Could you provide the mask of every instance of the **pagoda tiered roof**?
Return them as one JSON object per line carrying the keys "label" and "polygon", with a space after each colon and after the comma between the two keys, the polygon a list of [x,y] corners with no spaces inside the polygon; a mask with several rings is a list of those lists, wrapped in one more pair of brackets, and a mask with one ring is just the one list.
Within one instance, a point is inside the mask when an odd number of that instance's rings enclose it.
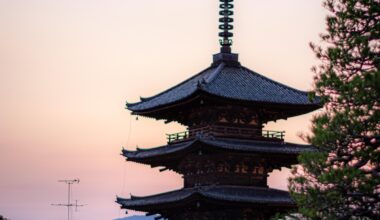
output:
{"label": "pagoda tiered roof", "polygon": [[127,103],[127,108],[135,114],[155,117],[157,113],[171,107],[185,104],[203,97],[212,97],[217,100],[234,101],[243,104],[249,104],[254,107],[265,106],[282,109],[282,111],[288,110],[286,116],[288,117],[305,113],[312,111],[320,107],[318,98],[312,101],[308,99],[308,93],[290,87],[270,79],[243,66],[235,62],[226,61],[222,59],[218,64],[215,64],[196,75],[173,87],[152,97],[146,98],[141,98],[141,101],[136,103]]}
{"label": "pagoda tiered roof", "polygon": [[202,186],[190,188],[186,188],[174,191],[143,197],[132,196],[128,199],[118,197],[116,202],[120,204],[122,208],[148,212],[153,212],[165,209],[184,207],[190,203],[196,201],[200,201],[212,203],[235,204],[233,205],[242,204],[246,204],[252,207],[258,206],[259,207],[284,207],[291,208],[295,207],[295,203],[291,198],[288,192],[280,190],[262,187],[244,186],[215,186]]}
{"label": "pagoda tiered roof", "polygon": [[198,150],[207,151],[245,153],[263,155],[267,155],[273,158],[283,158],[276,161],[283,166],[288,166],[297,162],[297,156],[301,153],[314,151],[317,149],[311,145],[306,145],[275,141],[272,142],[268,141],[263,141],[242,139],[211,137],[204,137],[200,136],[195,139],[148,149],[144,149],[138,148],[134,151],[123,149],[122,153],[128,160],[153,166],[171,166],[174,162],[174,164],[190,152],[200,151]]}
{"label": "pagoda tiered roof", "polygon": [[210,220],[225,219],[268,219],[277,212],[284,213],[297,207],[287,191],[268,188],[267,178],[272,170],[297,164],[297,157],[300,153],[318,150],[310,145],[297,144],[284,142],[284,131],[269,131],[263,130],[265,123],[311,112],[321,107],[319,97],[310,99],[308,92],[293,88],[268,78],[241,65],[236,54],[231,52],[234,7],[233,0],[220,0],[219,39],[221,48],[220,53],[214,55],[211,66],[186,80],[156,95],[146,98],[140,98],[139,102],[127,103],[126,106],[133,114],[158,119],[164,119],[166,123],[175,121],[187,127],[187,131],[167,135],[168,141],[167,145],[146,149],[139,148],[132,150],[123,149],[122,154],[129,161],[150,165],[152,167],[163,167],[160,171],[169,169],[181,174],[184,180],[184,188],[154,195],[139,197],[131,195],[129,199],[117,197],[117,202],[122,208],[145,212],[149,215],[159,214],[158,219],[206,219]]}

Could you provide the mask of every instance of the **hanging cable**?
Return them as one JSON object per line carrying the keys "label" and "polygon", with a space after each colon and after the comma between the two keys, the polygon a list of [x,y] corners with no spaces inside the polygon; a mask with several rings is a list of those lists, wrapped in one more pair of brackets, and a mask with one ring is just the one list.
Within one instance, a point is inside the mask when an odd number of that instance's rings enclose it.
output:
{"label": "hanging cable", "polygon": [[[127,163],[124,163],[123,169],[122,184],[121,191],[121,195],[123,195],[125,191],[126,183],[126,179]],[[127,137],[125,143],[126,145],[124,146],[128,146],[129,144],[130,139],[132,132],[132,124],[133,118],[131,114],[129,116],[129,128],[127,133]],[[118,212],[118,216],[120,219],[121,215],[122,209],[119,209]]]}

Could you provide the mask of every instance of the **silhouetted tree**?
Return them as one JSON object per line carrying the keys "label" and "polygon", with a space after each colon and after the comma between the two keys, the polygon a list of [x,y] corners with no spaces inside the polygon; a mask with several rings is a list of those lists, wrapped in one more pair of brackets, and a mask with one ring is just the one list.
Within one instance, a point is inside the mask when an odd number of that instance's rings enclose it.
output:
{"label": "silhouetted tree", "polygon": [[0,216],[0,220],[11,220],[4,217],[1,215]]}
{"label": "silhouetted tree", "polygon": [[[290,180],[289,188],[292,196],[298,204],[298,211],[304,218],[311,219],[380,219],[380,137],[380,67],[380,0],[324,0],[324,7],[330,11],[326,19],[327,27],[327,34],[320,35],[323,42],[322,46],[310,45],[321,62],[318,67],[312,68],[315,72],[315,94],[319,95],[325,111],[313,118],[312,135],[306,138],[318,148],[319,152],[302,154],[299,158],[300,166],[293,168],[293,176]],[[310,98],[316,98],[313,93]]]}

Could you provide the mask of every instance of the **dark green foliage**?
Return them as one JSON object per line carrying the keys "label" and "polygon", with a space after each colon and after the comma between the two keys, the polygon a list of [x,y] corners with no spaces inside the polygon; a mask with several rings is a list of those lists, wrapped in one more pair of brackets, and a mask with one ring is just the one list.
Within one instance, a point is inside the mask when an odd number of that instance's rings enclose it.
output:
{"label": "dark green foliage", "polygon": [[293,176],[290,180],[289,190],[299,207],[298,213],[307,219],[380,219],[380,95],[380,0],[325,0],[324,5],[330,12],[326,20],[327,28],[327,34],[320,35],[324,43],[322,46],[310,45],[322,63],[317,67],[313,68],[315,72],[315,93],[310,95],[310,98],[314,98],[316,94],[320,96],[326,110],[313,118],[312,136],[308,137],[309,141],[318,148],[319,152],[302,154],[299,158],[300,166],[293,169]]}

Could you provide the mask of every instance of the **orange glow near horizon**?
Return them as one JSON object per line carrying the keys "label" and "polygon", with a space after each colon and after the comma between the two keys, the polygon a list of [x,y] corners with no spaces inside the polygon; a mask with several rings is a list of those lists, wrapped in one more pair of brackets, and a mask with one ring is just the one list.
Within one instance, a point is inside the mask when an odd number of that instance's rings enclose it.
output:
{"label": "orange glow near horizon", "polygon": [[[165,143],[165,134],[184,130],[183,126],[173,123],[169,124],[141,117],[136,121],[124,107],[125,101],[134,102],[139,98],[153,95],[182,81],[208,67],[211,63],[211,55],[219,51],[218,38],[218,0],[175,1],[131,0],[0,0],[0,183],[0,214],[13,220],[40,220],[47,219],[64,220],[66,211],[62,208],[52,207],[50,203],[61,203],[66,201],[66,186],[56,180],[78,178],[82,181],[73,187],[75,199],[87,205],[74,214],[75,219],[99,220],[114,219],[125,216],[124,211],[114,202],[117,195],[121,196],[154,194],[181,187],[182,178],[170,172],[160,172],[147,166],[125,162],[120,155],[123,146],[129,149],[159,146]],[[309,41],[319,42],[318,34],[324,31],[324,11],[319,0],[240,0],[235,2],[235,22],[233,52],[239,53],[240,62],[245,66],[272,79],[301,90],[312,90],[312,75],[310,68],[318,63],[308,46]],[[286,141],[302,143],[297,133],[309,131],[311,114],[267,124],[267,129],[286,130]],[[275,172],[270,178],[270,186],[286,189],[287,171]]]}

